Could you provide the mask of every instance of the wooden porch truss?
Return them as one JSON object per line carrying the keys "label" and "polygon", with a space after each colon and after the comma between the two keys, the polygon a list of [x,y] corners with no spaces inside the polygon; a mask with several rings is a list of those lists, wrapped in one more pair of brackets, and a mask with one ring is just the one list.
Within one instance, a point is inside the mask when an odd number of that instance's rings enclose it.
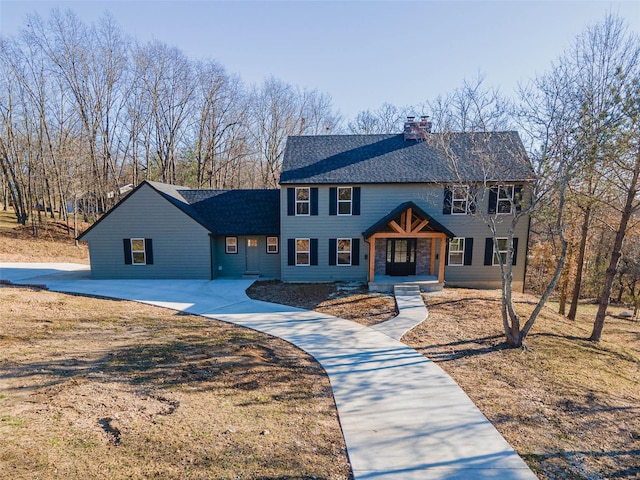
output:
{"label": "wooden porch truss", "polygon": [[369,282],[375,282],[375,267],[376,239],[402,238],[431,239],[430,262],[430,275],[436,276],[436,254],[439,249],[437,278],[439,283],[444,283],[444,272],[447,238],[453,238],[454,234],[434,220],[412,202],[408,202],[400,206],[362,234],[369,243],[369,270],[368,274]]}

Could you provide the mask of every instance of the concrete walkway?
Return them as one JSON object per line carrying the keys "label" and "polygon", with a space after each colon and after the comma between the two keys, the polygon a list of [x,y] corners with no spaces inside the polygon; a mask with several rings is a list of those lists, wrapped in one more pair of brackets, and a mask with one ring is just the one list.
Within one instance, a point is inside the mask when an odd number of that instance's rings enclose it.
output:
{"label": "concrete walkway", "polygon": [[291,342],[315,357],[325,369],[331,382],[349,457],[356,480],[370,479],[383,480],[475,479],[532,480],[537,478],[451,378],[435,364],[414,350],[382,333],[353,322],[310,311],[249,299],[244,292],[253,280],[219,280],[211,281],[183,280],[91,280],[86,266],[43,264],[0,264],[0,279],[18,283],[46,284],[50,290],[133,300],[226,321],[267,333]]}
{"label": "concrete walkway", "polygon": [[371,328],[399,341],[405,333],[421,323],[428,317],[428,312],[421,296],[419,287],[417,286],[410,288],[396,286],[394,289],[394,295],[399,314],[395,317],[370,327]]}

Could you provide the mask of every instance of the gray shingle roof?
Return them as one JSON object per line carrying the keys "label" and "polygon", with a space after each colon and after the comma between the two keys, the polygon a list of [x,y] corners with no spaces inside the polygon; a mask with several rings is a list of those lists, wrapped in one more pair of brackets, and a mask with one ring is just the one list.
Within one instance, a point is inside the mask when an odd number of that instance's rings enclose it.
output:
{"label": "gray shingle roof", "polygon": [[176,186],[153,182],[148,182],[151,186],[168,200],[210,231],[217,235],[278,235],[280,230],[280,195],[278,190],[192,190],[185,187]]}
{"label": "gray shingle roof", "polygon": [[77,238],[81,239],[98,225],[146,183],[164,198],[215,235],[279,235],[280,229],[280,190],[192,190],[187,187],[148,181],[144,181]]}
{"label": "gray shingle roof", "polygon": [[517,132],[430,134],[425,141],[405,140],[403,135],[350,135],[294,136],[288,138],[280,180],[281,184],[363,183],[443,183],[457,181],[473,182],[490,181],[520,181],[534,179],[533,169]]}
{"label": "gray shingle roof", "polygon": [[218,235],[279,235],[280,229],[280,190],[270,189],[272,190],[185,190],[180,192],[187,200],[191,206],[209,227],[212,232]]}

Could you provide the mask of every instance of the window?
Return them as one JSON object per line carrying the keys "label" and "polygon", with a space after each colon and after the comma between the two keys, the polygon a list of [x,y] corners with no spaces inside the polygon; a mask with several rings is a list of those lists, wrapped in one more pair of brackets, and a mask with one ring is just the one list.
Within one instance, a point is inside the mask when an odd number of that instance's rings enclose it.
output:
{"label": "window", "polygon": [[295,189],[295,195],[296,215],[310,215],[310,189],[307,187],[299,187]]}
{"label": "window", "polygon": [[341,239],[337,239],[337,265],[351,266],[351,248],[352,240],[349,238],[343,238]]}
{"label": "window", "polygon": [[247,247],[251,247],[252,248],[258,247],[258,239],[254,238],[251,238],[247,239]]}
{"label": "window", "polygon": [[495,245],[494,243],[493,265],[500,265],[501,260],[503,264],[506,264],[507,259],[508,245],[508,238],[497,238],[497,252],[495,249]]}
{"label": "window", "polygon": [[450,242],[449,247],[448,266],[463,266],[464,264],[465,243],[465,239],[460,237],[454,237]]}
{"label": "window", "polygon": [[354,187],[329,187],[329,215],[333,216],[337,215],[348,216],[356,216],[360,215],[361,191],[361,187],[358,186]]}
{"label": "window", "polygon": [[124,261],[125,265],[153,265],[154,261],[153,254],[153,243],[151,238],[123,238],[124,256]]}
{"label": "window", "polygon": [[295,239],[295,266],[310,266],[310,239]]}
{"label": "window", "polygon": [[238,248],[237,237],[226,237],[225,242],[225,252],[228,254],[237,254],[238,252]]}
{"label": "window", "polygon": [[279,250],[278,240],[278,236],[274,236],[270,237],[266,237],[266,252],[269,254],[277,254]]}
{"label": "window", "polygon": [[352,187],[338,187],[337,191],[338,197],[338,215],[352,215],[352,201],[353,195]]}
{"label": "window", "polygon": [[498,187],[497,198],[497,214],[511,214],[512,210],[514,191],[514,186],[504,186],[502,187]]}
{"label": "window", "polygon": [[452,189],[451,214],[467,214],[468,208],[468,186],[454,186]]}
{"label": "window", "polygon": [[131,239],[131,245],[132,263],[135,265],[146,265],[146,260],[145,239],[141,238]]}

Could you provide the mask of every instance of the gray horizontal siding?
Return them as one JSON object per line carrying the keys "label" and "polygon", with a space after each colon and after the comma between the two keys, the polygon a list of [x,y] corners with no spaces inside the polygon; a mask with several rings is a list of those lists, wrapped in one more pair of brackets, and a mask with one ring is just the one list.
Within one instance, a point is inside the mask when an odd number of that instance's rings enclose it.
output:
{"label": "gray horizontal siding", "polygon": [[[445,268],[445,281],[464,283],[470,286],[477,284],[500,286],[500,267],[484,266],[484,239],[492,234],[478,215],[445,215],[442,211],[444,199],[444,187],[440,185],[405,184],[401,185],[361,185],[361,216],[329,216],[329,188],[336,185],[318,186],[319,209],[318,216],[287,216],[286,188],[281,189],[282,280],[287,281],[327,281],[344,280],[366,281],[368,271],[368,243],[362,239],[360,251],[360,267],[341,267],[328,265],[328,238],[362,238],[361,233],[403,202],[412,201],[457,236],[474,238],[473,261],[471,266]],[[318,266],[298,267],[287,265],[287,238],[318,238]],[[515,235],[519,240],[517,264],[514,268],[514,282],[523,282],[528,223],[524,217],[518,224]],[[506,235],[512,219],[510,215],[497,215],[496,220],[499,236]],[[477,205],[485,213],[489,205],[486,198]]]}
{"label": "gray horizontal siding", "polygon": [[278,254],[271,254],[266,252],[266,236],[258,235],[252,236],[238,236],[238,254],[232,254],[226,253],[226,237],[222,236],[213,238],[214,248],[214,275],[216,278],[221,277],[240,277],[247,272],[247,248],[246,243],[248,238],[256,238],[258,242],[258,271],[261,277],[280,278],[280,249]]}
{"label": "gray horizontal siding", "polygon": [[[89,242],[92,276],[97,279],[118,278],[128,279],[143,278],[147,279],[162,278],[207,279],[211,278],[210,241],[208,231],[161,196],[148,185],[144,185],[128,197],[83,238]],[[153,240],[154,265],[124,265],[123,238],[149,238]]]}

